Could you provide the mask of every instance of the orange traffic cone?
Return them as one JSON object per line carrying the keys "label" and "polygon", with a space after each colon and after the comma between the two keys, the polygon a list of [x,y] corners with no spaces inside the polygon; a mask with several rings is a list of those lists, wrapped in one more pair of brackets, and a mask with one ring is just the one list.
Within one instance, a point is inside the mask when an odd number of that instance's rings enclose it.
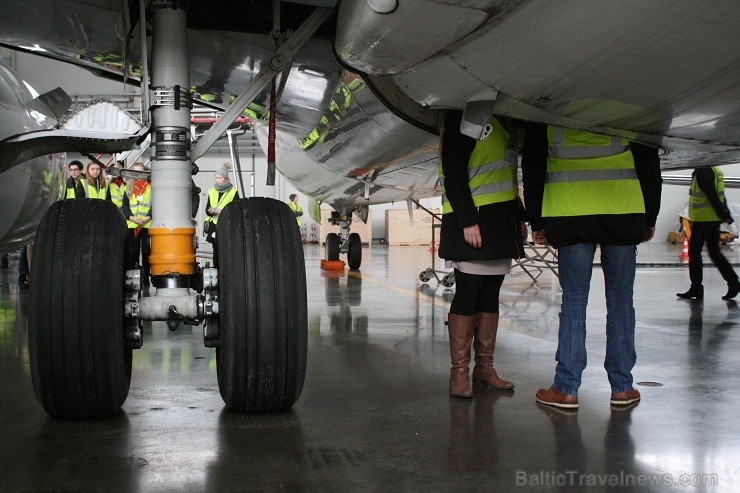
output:
{"label": "orange traffic cone", "polygon": [[685,238],[683,244],[682,252],[681,255],[681,259],[682,263],[687,263],[689,260],[689,251],[688,240],[689,239]]}

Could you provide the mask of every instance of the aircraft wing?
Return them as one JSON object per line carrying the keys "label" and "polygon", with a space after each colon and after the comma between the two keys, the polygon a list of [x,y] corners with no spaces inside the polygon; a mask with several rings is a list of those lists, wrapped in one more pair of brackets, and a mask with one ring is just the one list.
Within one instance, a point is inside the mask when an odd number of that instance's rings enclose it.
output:
{"label": "aircraft wing", "polygon": [[[438,0],[370,1],[340,2],[337,12],[293,58],[281,81],[277,109],[277,168],[306,194],[334,205],[368,204],[436,195],[438,124],[442,109],[461,109],[478,100],[491,101],[494,113],[519,119],[586,129],[645,142],[662,148],[662,168],[673,169],[740,162],[740,144],[737,130],[740,119],[740,57],[737,50],[739,3],[731,1],[607,1],[487,0],[451,2]],[[9,15],[0,20],[0,44],[75,63],[107,75],[135,79],[139,70],[138,1],[42,0],[35,2],[10,0]],[[246,6],[225,0],[189,0],[188,14],[191,91],[198,100],[223,109],[251,83],[275,51],[268,34],[273,28],[271,3],[260,0]],[[334,7],[332,0],[311,0],[299,3],[282,3],[281,30],[296,30],[316,5]],[[262,142],[266,146],[267,91],[260,93],[250,111]]]}

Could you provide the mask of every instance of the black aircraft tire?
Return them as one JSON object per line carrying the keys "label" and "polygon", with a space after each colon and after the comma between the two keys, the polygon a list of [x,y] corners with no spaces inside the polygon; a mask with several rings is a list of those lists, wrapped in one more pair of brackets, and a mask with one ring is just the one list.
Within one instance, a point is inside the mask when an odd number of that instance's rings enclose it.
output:
{"label": "black aircraft tire", "polygon": [[37,230],[31,273],[30,313],[28,334],[31,377],[37,398],[49,416],[68,419],[105,417],[116,413],[124,403],[129,391],[132,364],[131,349],[124,346],[124,261],[128,236],[125,218],[111,201],[91,199],[75,199],[56,202],[47,210]]}
{"label": "black aircraft tire", "polygon": [[340,247],[339,241],[339,237],[337,233],[328,233],[325,240],[325,259],[330,261],[334,261],[339,259]]}
{"label": "black aircraft tire", "polygon": [[219,390],[224,401],[229,408],[240,412],[263,413],[287,410],[295,403],[301,393],[305,377],[307,357],[307,304],[305,266],[300,231],[295,222],[295,215],[285,203],[267,198],[249,198],[233,201],[223,210],[218,221],[220,328],[219,345],[216,352]]}
{"label": "black aircraft tire", "polygon": [[361,238],[358,233],[350,233],[348,240],[348,250],[347,254],[348,258],[348,267],[353,270],[360,268],[362,260],[362,249]]}

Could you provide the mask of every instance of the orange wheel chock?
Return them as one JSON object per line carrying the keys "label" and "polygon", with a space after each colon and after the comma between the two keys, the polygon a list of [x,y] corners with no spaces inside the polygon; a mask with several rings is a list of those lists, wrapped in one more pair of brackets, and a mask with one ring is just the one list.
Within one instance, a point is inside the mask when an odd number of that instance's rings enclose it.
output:
{"label": "orange wheel chock", "polygon": [[321,269],[326,270],[344,270],[345,266],[345,262],[341,260],[322,260],[320,261]]}

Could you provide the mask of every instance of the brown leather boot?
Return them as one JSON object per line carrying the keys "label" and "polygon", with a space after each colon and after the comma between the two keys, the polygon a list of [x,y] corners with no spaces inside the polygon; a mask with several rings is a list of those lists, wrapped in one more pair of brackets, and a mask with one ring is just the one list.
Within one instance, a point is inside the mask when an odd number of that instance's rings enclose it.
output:
{"label": "brown leather boot", "polygon": [[492,388],[506,390],[514,388],[514,383],[501,379],[493,366],[493,355],[495,346],[499,316],[499,313],[478,312],[478,322],[475,334],[474,348],[475,350],[475,366],[473,372],[473,380],[484,383]]}
{"label": "brown leather boot", "polygon": [[450,344],[450,351],[452,364],[450,374],[450,395],[457,397],[471,398],[473,395],[470,383],[469,374],[470,353],[475,327],[475,316],[463,316],[450,313],[448,317],[448,329]]}

